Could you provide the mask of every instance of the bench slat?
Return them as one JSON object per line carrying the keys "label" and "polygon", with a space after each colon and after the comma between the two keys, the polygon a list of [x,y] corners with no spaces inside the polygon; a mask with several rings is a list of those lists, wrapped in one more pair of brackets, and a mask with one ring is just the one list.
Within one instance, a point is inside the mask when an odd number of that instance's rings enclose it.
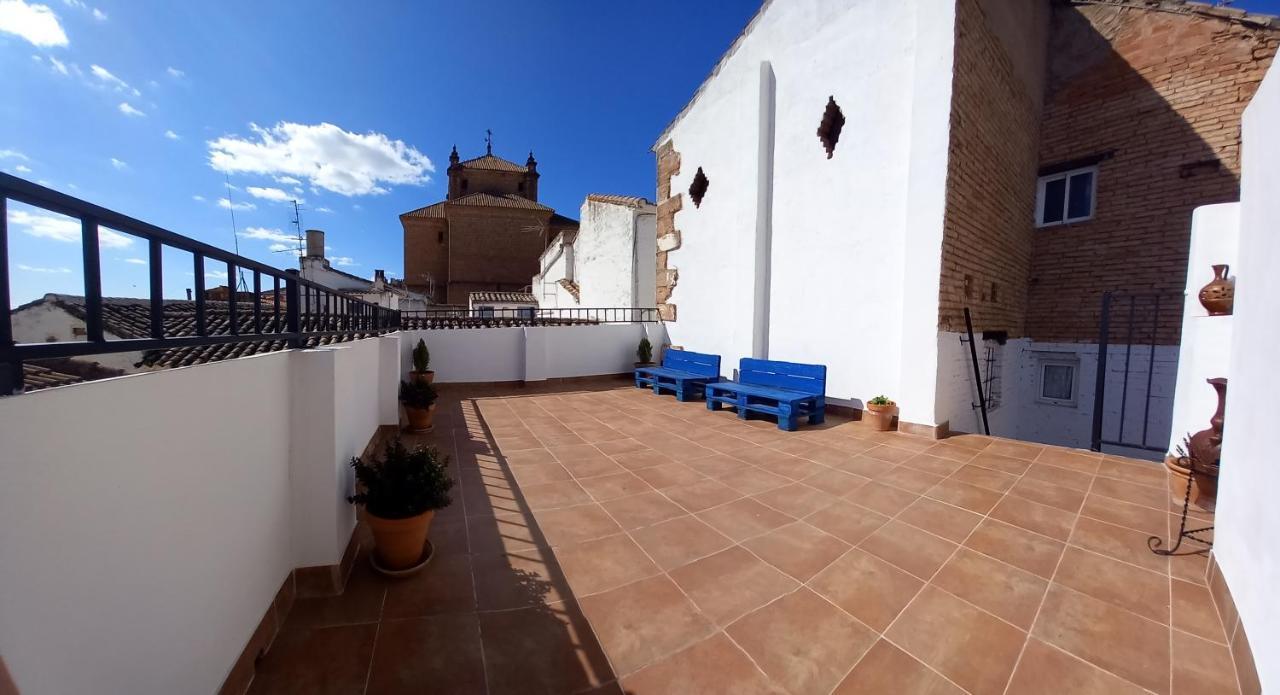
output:
{"label": "bench slat", "polygon": [[817,395],[824,395],[825,389],[826,366],[747,358],[740,360],[739,381],[744,384],[753,384],[802,392]]}
{"label": "bench slat", "polygon": [[682,350],[669,349],[664,352],[663,359],[663,367],[708,376],[720,376],[721,356]]}

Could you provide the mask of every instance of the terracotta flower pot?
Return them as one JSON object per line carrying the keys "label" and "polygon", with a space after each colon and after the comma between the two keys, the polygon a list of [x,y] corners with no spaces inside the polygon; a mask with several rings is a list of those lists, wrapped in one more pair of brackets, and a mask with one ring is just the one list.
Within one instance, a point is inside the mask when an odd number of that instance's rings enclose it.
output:
{"label": "terracotta flower pot", "polygon": [[411,383],[423,383],[432,384],[434,380],[435,374],[434,370],[428,370],[424,372],[414,371],[409,372]]}
{"label": "terracotta flower pot", "polygon": [[405,570],[421,563],[430,526],[435,511],[428,511],[418,515],[402,519],[385,519],[366,512],[366,518],[373,535],[375,544],[374,551],[379,568],[391,571]]}
{"label": "terracotta flower pot", "polygon": [[[1179,510],[1186,494],[1187,479],[1190,475],[1190,469],[1184,466],[1177,456],[1166,455],[1164,462],[1170,474],[1168,478],[1168,486],[1171,501]],[[1196,475],[1192,482],[1191,496],[1190,501],[1192,506],[1201,511],[1211,512],[1215,510],[1217,481],[1216,476],[1204,475]]]}
{"label": "terracotta flower pot", "polygon": [[426,432],[431,431],[433,427],[432,423],[433,415],[436,406],[434,403],[427,408],[414,408],[406,406],[405,408],[410,430],[417,432]]}
{"label": "terracotta flower pot", "polygon": [[896,405],[891,404],[887,405],[880,405],[867,403],[866,408],[866,415],[869,422],[876,431],[887,431],[891,430],[896,410]]}
{"label": "terracotta flower pot", "polygon": [[1199,291],[1198,298],[1202,305],[1208,312],[1210,316],[1218,316],[1229,315],[1233,314],[1234,292],[1234,283],[1228,278],[1229,266],[1225,264],[1212,265],[1215,277]]}

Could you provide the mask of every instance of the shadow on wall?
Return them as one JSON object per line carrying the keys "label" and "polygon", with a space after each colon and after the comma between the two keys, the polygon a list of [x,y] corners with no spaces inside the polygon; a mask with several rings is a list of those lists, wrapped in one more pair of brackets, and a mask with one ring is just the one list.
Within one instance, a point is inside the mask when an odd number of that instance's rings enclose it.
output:
{"label": "shadow on wall", "polygon": [[[1192,214],[1195,207],[1239,199],[1240,133],[1239,116],[1264,74],[1262,55],[1275,52],[1274,35],[1223,20],[1106,5],[1054,6],[1051,28],[1047,82],[1040,141],[1040,170],[1097,166],[1096,208],[1092,220],[1034,229],[1027,323],[1028,336],[1038,341],[1087,342],[1097,341],[1102,292],[1110,290],[1142,294],[1181,295],[1185,284]],[[1179,343],[1182,313],[1174,306],[1159,317],[1154,336],[1158,345]]]}

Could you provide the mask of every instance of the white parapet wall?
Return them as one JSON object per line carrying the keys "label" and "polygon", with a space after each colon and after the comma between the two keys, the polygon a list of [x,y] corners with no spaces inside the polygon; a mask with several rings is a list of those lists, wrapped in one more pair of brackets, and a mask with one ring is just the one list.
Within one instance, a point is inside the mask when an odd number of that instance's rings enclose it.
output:
{"label": "white parapet wall", "polygon": [[400,346],[402,370],[409,370],[412,363],[412,349],[420,339],[426,341],[437,383],[460,383],[528,381],[628,373],[634,368],[637,347],[642,337],[648,337],[653,347],[656,361],[667,341],[664,325],[657,323],[630,323],[564,326],[420,330],[402,332]]}
{"label": "white parapet wall", "polygon": [[399,366],[399,338],[393,335],[313,350],[279,352],[197,366],[79,384],[0,399],[0,438],[4,451],[0,481],[0,653],[22,693],[216,693],[291,570],[300,566],[337,563],[350,535],[355,517],[343,498],[350,491],[348,460],[363,449],[379,424],[395,423],[394,385]]}
{"label": "white parapet wall", "polygon": [[1236,296],[1233,320],[1226,417],[1218,496],[1214,552],[1247,633],[1263,692],[1280,692],[1280,603],[1275,594],[1280,582],[1280,506],[1275,501],[1280,485],[1280,466],[1277,462],[1276,394],[1280,392],[1280,371],[1276,366],[1276,346],[1280,341],[1280,242],[1276,229],[1275,203],[1280,184],[1280,72],[1272,68],[1244,114],[1241,195]]}

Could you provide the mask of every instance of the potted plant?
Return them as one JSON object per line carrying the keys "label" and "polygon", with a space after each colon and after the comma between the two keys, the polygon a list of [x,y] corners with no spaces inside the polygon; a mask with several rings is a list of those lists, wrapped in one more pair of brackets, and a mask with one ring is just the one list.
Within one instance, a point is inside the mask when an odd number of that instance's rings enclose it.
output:
{"label": "potted plant", "polygon": [[410,380],[416,382],[433,383],[435,372],[429,369],[430,361],[430,354],[424,340],[420,339],[412,351],[412,355],[413,369],[410,373]]}
{"label": "potted plant", "polygon": [[638,360],[635,364],[636,368],[652,365],[653,350],[652,345],[646,336],[641,338],[636,352]]}
{"label": "potted plant", "polygon": [[435,405],[438,396],[431,384],[424,381],[401,381],[398,398],[405,408],[410,430],[417,432],[426,432],[432,430],[432,422]]}
{"label": "potted plant", "polygon": [[891,429],[896,409],[896,403],[883,395],[879,395],[867,401],[866,408],[867,418],[876,431],[887,431]]}
{"label": "potted plant", "polygon": [[434,512],[451,504],[449,493],[454,484],[447,471],[448,458],[433,447],[409,449],[397,438],[388,443],[381,461],[374,460],[367,463],[356,457],[350,462],[357,479],[356,493],[346,498],[350,503],[364,507],[367,520],[375,540],[373,563],[378,570],[392,575],[403,575],[421,568],[431,558],[431,551],[426,542]]}

